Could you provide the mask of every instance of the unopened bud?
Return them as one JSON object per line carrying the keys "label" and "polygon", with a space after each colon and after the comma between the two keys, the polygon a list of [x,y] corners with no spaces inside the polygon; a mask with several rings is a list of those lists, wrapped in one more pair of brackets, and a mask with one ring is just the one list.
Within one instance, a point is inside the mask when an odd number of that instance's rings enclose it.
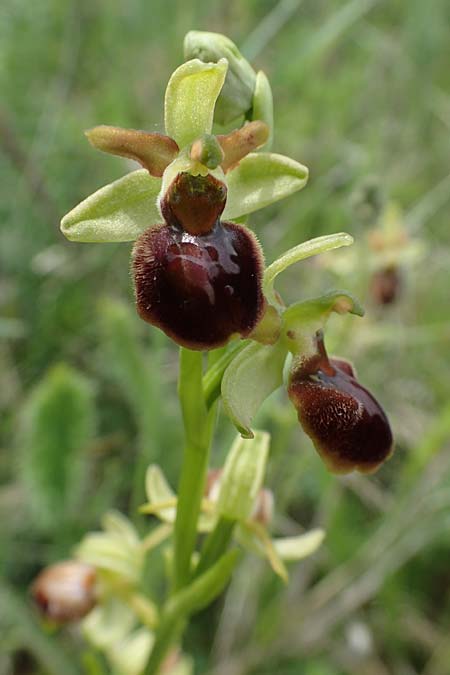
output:
{"label": "unopened bud", "polygon": [[224,85],[218,98],[215,109],[214,117],[215,121],[222,125],[228,124],[240,117],[247,115],[252,108],[256,78],[256,74],[252,67],[239,51],[234,43],[222,34],[199,31],[189,31],[186,36],[184,42],[184,53],[186,60],[196,58],[206,63],[211,62],[217,63],[221,58],[226,58],[228,62],[228,69]]}
{"label": "unopened bud", "polygon": [[68,560],[49,566],[42,571],[32,584],[31,591],[33,597],[41,612],[49,619],[59,623],[63,623],[80,620],[92,610],[96,603],[96,595],[95,591],[96,573],[95,568],[80,562]]}

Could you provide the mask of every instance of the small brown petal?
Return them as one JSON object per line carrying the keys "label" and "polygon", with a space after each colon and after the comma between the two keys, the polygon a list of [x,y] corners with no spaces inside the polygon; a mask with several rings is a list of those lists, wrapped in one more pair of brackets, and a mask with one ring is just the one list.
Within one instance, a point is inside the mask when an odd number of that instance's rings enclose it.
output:
{"label": "small brown petal", "polygon": [[392,454],[393,446],[392,434],[388,420],[382,408],[370,392],[357,382],[352,366],[346,361],[339,359],[328,359],[319,335],[318,342],[318,353],[292,372],[288,390],[289,396],[298,413],[298,418],[304,430],[311,438],[316,448],[330,471],[341,474],[357,470],[363,473],[372,473]]}
{"label": "small brown petal", "polygon": [[96,603],[95,585],[96,579],[96,573],[94,568],[81,562],[68,560],[47,567],[40,573],[33,583],[31,589],[32,596],[40,610],[47,618],[60,623],[80,620],[89,613]]}
{"label": "small brown petal", "polygon": [[138,314],[146,321],[159,327],[178,344],[196,350],[212,349],[226,344],[233,335],[248,336],[260,318],[264,308],[264,299],[261,287],[263,262],[261,249],[254,235],[247,229],[234,223],[218,222],[208,234],[194,236],[175,226],[161,225],[147,229],[136,242],[133,253],[133,269]]}
{"label": "small brown petal", "polygon": [[152,176],[161,177],[165,169],[173,160],[179,152],[178,144],[170,137],[154,132],[149,132],[104,125],[100,125],[84,132],[92,146],[102,151],[135,160],[148,170]]}
{"label": "small brown petal", "polygon": [[269,127],[263,121],[256,120],[246,124],[242,127],[231,132],[229,134],[216,136],[224,153],[224,158],[221,164],[224,171],[227,172],[248,154],[266,143],[270,134]]}

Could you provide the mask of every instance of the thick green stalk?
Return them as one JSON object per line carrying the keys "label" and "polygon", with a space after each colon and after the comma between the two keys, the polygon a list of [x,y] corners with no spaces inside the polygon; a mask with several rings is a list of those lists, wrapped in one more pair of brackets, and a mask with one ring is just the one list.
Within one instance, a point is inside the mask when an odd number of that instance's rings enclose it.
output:
{"label": "thick green stalk", "polygon": [[174,533],[174,591],[179,590],[189,582],[191,571],[191,560],[197,537],[197,524],[208,466],[210,446],[215,416],[214,410],[208,413],[205,403],[202,382],[203,371],[202,364],[202,353],[192,351],[182,348],[180,354],[179,393],[185,432],[184,458],[178,493],[177,515]]}

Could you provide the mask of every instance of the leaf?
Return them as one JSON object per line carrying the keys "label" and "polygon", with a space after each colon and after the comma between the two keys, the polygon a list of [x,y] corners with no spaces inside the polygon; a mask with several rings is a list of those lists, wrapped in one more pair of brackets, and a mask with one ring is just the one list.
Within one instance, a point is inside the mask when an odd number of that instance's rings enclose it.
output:
{"label": "leaf", "polygon": [[20,470],[32,519],[43,529],[50,530],[60,527],[78,512],[84,492],[87,464],[86,449],[93,436],[95,419],[93,392],[89,383],[82,375],[62,363],[50,370],[30,395],[26,402],[21,422],[21,431],[18,439],[21,449],[21,459]]}
{"label": "leaf", "polygon": [[251,427],[252,421],[263,401],[283,383],[283,367],[287,352],[286,348],[280,342],[275,345],[261,345],[257,343],[251,343],[235,357],[226,370],[222,380],[222,395],[224,410],[244,438],[253,438]]}
{"label": "leaf", "polygon": [[281,538],[273,540],[273,545],[278,555],[282,560],[289,561],[297,561],[313,554],[321,545],[325,536],[324,530],[320,529],[315,529],[298,536]]}
{"label": "leaf", "polygon": [[236,438],[227,456],[220,482],[220,487],[217,504],[217,511],[222,516],[233,521],[244,521],[251,516],[259,492],[263,484],[270,442],[270,436],[267,432],[257,431],[252,439],[243,439],[240,435]]}
{"label": "leaf", "polygon": [[308,178],[308,169],[304,166],[293,160],[282,155],[271,153],[250,153],[240,161],[238,165],[227,173],[228,196],[223,219],[233,219],[248,214],[286,197],[301,189],[306,185]]}
{"label": "leaf", "polygon": [[147,170],[143,169],[133,172],[101,188],[83,201],[65,215],[61,222],[61,232],[71,241],[96,243],[133,241],[151,226],[162,221],[157,205],[157,198],[161,188],[161,179],[150,176]]}
{"label": "leaf", "polygon": [[227,71],[227,61],[223,58],[217,63],[203,63],[196,58],[185,63],[175,70],[170,79],[165,93],[165,124],[167,134],[175,140],[181,149],[182,148],[204,134],[211,132],[212,128],[215,104],[224,83]]}
{"label": "leaf", "polygon": [[292,265],[300,261],[319,254],[335,249],[353,244],[353,237],[346,233],[338,233],[336,234],[323,236],[311,239],[289,250],[283,254],[266,269],[264,275],[264,289],[266,294],[271,298],[273,294],[273,287],[275,279],[278,275]]}

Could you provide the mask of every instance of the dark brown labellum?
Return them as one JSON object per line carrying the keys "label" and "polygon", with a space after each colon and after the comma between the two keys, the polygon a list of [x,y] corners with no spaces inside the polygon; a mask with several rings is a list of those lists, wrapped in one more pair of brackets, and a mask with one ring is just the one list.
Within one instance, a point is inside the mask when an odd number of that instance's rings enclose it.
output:
{"label": "dark brown labellum", "polygon": [[90,612],[96,603],[95,585],[96,579],[96,573],[94,568],[81,562],[68,560],[47,567],[37,577],[31,587],[32,596],[43,615],[53,621],[60,623],[80,620]]}
{"label": "dark brown labellum", "polygon": [[388,420],[383,410],[371,393],[357,382],[352,366],[346,361],[339,359],[328,359],[320,332],[317,339],[318,353],[296,368],[291,375],[288,391],[290,398],[297,410],[299,420],[304,430],[311,438],[316,448],[330,471],[342,474],[357,470],[364,473],[370,473],[376,470],[392,453],[393,438]]}
{"label": "dark brown labellum", "polygon": [[242,226],[227,222],[217,222],[209,233],[196,236],[184,231],[181,227],[166,224],[150,228],[137,240],[133,253],[133,268],[137,307],[140,316],[148,322],[159,327],[178,344],[195,350],[212,349],[223,345],[234,335],[248,336],[260,318],[264,308],[264,300],[261,287],[263,264],[262,252],[254,235]]}
{"label": "dark brown labellum", "polygon": [[210,232],[222,213],[225,207],[227,191],[225,184],[210,174],[203,176],[199,175],[195,176],[187,172],[180,172],[172,182],[161,202],[161,210],[165,220],[168,224],[181,227],[187,232],[193,235],[206,234]]}
{"label": "dark brown labellum", "polygon": [[401,290],[401,279],[399,271],[396,267],[388,267],[379,270],[373,274],[370,285],[370,290],[372,298],[375,304],[380,305],[388,305],[394,303],[397,299]]}

